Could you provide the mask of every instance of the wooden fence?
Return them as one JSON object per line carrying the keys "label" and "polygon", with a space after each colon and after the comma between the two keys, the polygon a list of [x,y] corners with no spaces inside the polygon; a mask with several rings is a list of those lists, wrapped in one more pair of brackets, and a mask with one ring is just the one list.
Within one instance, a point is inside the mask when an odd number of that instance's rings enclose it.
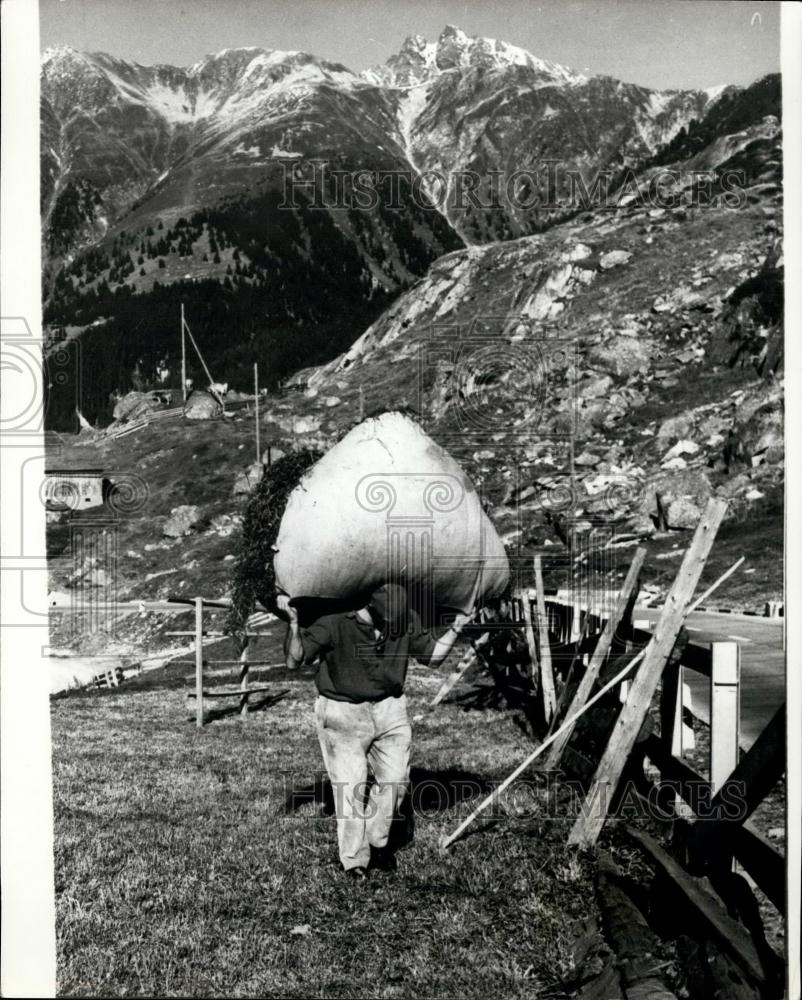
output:
{"label": "wooden fence", "polygon": [[[738,641],[718,641],[708,644],[686,643],[677,659],[668,662],[663,673],[660,694],[660,734],[648,736],[644,746],[645,756],[659,770],[666,787],[676,790],[674,815],[692,828],[699,818],[693,810],[701,805],[714,816],[716,798],[730,793],[732,802],[746,799],[746,811],[750,814],[781,777],[784,765],[784,709],[783,705],[747,753],[740,754],[740,649]],[[729,849],[751,878],[782,913],[785,896],[785,856],[749,822],[746,815],[740,824],[730,823]],[[552,649],[552,661],[563,662],[585,646],[592,649],[603,630],[607,619],[578,606],[550,600],[545,602],[549,629],[557,643]],[[709,680],[709,746],[707,776],[694,769],[683,757],[688,729],[682,718],[689,707],[690,691],[683,681],[684,671],[694,672]],[[623,622],[617,628],[617,639],[633,650],[645,648],[653,633],[638,622]]]}
{"label": "wooden fence", "polygon": [[[243,646],[237,659],[205,659],[203,648],[204,640],[221,640],[228,637],[228,633],[220,629],[210,630],[204,626],[204,611],[229,610],[230,600],[215,601],[197,597],[192,599],[174,599],[175,610],[194,613],[194,627],[190,630],[178,630],[166,634],[177,637],[191,637],[193,641],[194,661],[176,661],[194,664],[194,691],[189,693],[188,697],[195,700],[196,727],[201,729],[205,722],[205,700],[237,698],[239,702],[239,714],[246,717],[251,707],[251,695],[267,693],[276,694],[274,687],[251,687],[250,675],[251,667],[272,668],[284,665],[250,659],[250,640],[272,634],[256,630],[267,618],[266,611],[257,612],[248,619]],[[215,664],[228,668],[221,671],[212,671],[212,677],[237,672],[237,684],[222,687],[208,688],[204,686],[205,668]]]}

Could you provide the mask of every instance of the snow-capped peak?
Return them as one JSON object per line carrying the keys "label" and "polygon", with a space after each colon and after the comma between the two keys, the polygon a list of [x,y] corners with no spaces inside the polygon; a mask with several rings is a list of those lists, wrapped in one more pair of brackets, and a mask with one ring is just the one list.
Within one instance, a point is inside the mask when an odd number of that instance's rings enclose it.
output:
{"label": "snow-capped peak", "polygon": [[408,37],[397,54],[390,57],[384,66],[371,68],[361,74],[364,79],[374,84],[399,87],[416,86],[450,71],[479,69],[501,71],[516,66],[526,67],[542,76],[563,84],[583,83],[588,78],[567,67],[538,58],[524,49],[506,42],[479,36],[470,36],[457,26],[447,25],[435,43],[429,42],[421,35],[413,35]]}
{"label": "snow-capped peak", "polygon": [[97,90],[97,102],[106,105],[117,102],[143,106],[172,125],[187,124],[214,117],[232,118],[248,114],[288,93],[301,94],[324,84],[345,90],[365,85],[361,79],[342,65],[325,61],[303,52],[261,49],[257,47],[227,49],[208,55],[189,67],[144,66],[103,53],[80,53],[63,45],[45,51],[42,58],[42,71],[51,82],[52,98],[57,104],[69,99],[64,83],[72,77],[81,82],[91,77]]}

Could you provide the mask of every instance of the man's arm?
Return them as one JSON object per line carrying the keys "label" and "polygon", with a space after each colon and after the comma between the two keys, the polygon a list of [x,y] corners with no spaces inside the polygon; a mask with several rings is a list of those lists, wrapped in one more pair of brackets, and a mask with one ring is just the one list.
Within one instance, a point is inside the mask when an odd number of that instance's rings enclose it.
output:
{"label": "man's arm", "polygon": [[321,619],[302,631],[299,626],[297,610],[289,604],[290,598],[285,595],[280,595],[277,599],[278,610],[288,621],[288,628],[284,642],[285,662],[288,670],[296,670],[304,663],[310,664],[331,645],[330,630],[325,619]]}
{"label": "man's arm", "polygon": [[472,613],[461,613],[456,616],[453,624],[447,629],[445,633],[436,640],[428,661],[430,666],[439,666],[446,658],[450,652],[463,627],[472,617]]}
{"label": "man's arm", "polygon": [[438,666],[446,659],[463,628],[473,617],[481,586],[481,578],[479,575],[475,583],[470,601],[471,611],[459,613],[455,616],[453,624],[447,629],[445,633],[432,643],[432,637],[427,633],[421,633],[413,639],[410,650],[416,657],[431,666]]}
{"label": "man's arm", "polygon": [[288,627],[284,641],[285,664],[288,670],[297,670],[304,660],[304,649],[300,634],[297,611],[289,603],[289,598],[285,595],[279,595],[277,599],[278,610],[288,618]]}

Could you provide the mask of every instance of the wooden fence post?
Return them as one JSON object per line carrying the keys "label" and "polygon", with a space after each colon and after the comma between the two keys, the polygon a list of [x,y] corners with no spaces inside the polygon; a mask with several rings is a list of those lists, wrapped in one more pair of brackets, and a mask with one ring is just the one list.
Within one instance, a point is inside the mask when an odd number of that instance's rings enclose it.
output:
{"label": "wooden fence post", "polygon": [[540,644],[540,664],[541,686],[543,695],[544,715],[546,722],[550,722],[556,708],[556,695],[549,640],[548,621],[546,615],[541,559],[539,555],[535,555],[534,560],[538,625]]}
{"label": "wooden fence post", "polygon": [[661,724],[661,741],[667,754],[681,759],[683,752],[682,725],[683,706],[682,673],[683,669],[680,662],[669,664],[663,674],[662,683],[660,712]]}
{"label": "wooden fence post", "polygon": [[711,791],[714,795],[738,765],[739,745],[739,645],[734,641],[712,642],[710,701],[710,763],[709,768]]}
{"label": "wooden fence post", "polygon": [[[617,629],[626,612],[633,594],[637,589],[638,579],[646,553],[645,547],[637,547],[615,606],[608,618],[567,712],[567,717],[572,717],[585,705],[612,645]],[[563,751],[570,739],[573,731],[573,725],[565,731],[554,743],[544,765],[545,770],[555,770],[559,765]]]}
{"label": "wooden fence post", "polygon": [[202,597],[195,597],[195,665],[196,709],[196,727],[202,729],[204,721],[203,688],[203,601]]}
{"label": "wooden fence post", "polygon": [[249,696],[248,692],[249,684],[249,639],[246,635],[244,645],[240,655],[240,688],[241,692],[240,701],[240,713],[241,717],[247,717],[249,710]]}
{"label": "wooden fence post", "polygon": [[728,505],[724,499],[712,498],[707,505],[663,607],[652,638],[633,683],[629,699],[621,710],[582,809],[569,836],[568,844],[595,845],[603,826],[625,764],[630,754],[667,662],[675,645],[712,546]]}
{"label": "wooden fence post", "polygon": [[531,597],[528,590],[522,590],[521,595],[526,641],[530,659],[530,676],[536,690],[538,686],[539,663],[533,626],[531,604]]}
{"label": "wooden fence post", "polygon": [[[622,704],[626,702],[629,693],[630,679],[625,679],[621,684],[619,691],[619,699]],[[639,619],[633,621],[632,626],[634,630],[643,631],[649,631],[651,624],[650,619]],[[628,640],[626,647],[627,654],[634,652],[634,644]]]}

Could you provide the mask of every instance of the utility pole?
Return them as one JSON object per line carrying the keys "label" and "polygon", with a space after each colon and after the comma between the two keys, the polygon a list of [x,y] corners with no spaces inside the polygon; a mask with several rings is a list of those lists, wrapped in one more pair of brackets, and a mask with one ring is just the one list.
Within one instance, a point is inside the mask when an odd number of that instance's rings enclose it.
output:
{"label": "utility pole", "polygon": [[181,306],[181,340],[182,362],[181,372],[182,386],[182,395],[184,404],[187,398],[186,385],[186,360],[185,337],[184,305],[182,301]]}
{"label": "utility pole", "polygon": [[257,464],[261,462],[260,436],[259,417],[259,392],[258,369],[258,363],[254,363],[254,381],[255,403],[255,421],[256,443],[256,458]]}

